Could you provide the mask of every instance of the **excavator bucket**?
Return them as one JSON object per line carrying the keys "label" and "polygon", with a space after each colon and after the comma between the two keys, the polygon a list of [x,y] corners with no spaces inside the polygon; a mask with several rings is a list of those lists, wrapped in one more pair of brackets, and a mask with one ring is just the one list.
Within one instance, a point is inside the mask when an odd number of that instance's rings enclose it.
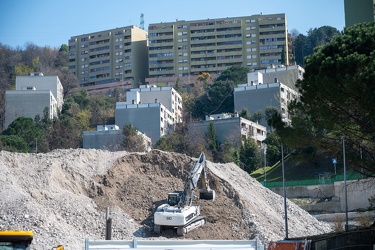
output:
{"label": "excavator bucket", "polygon": [[200,189],[199,192],[199,199],[210,200],[215,200],[216,194],[214,190],[210,189],[209,190],[205,189]]}

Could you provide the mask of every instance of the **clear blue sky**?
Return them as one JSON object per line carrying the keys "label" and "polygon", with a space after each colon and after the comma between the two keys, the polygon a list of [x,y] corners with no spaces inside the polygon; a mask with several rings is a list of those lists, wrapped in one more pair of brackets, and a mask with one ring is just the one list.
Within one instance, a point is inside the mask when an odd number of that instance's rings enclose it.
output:
{"label": "clear blue sky", "polygon": [[176,20],[196,20],[210,18],[245,16],[263,13],[267,14],[286,13],[289,31],[295,29],[304,35],[311,28],[316,28],[327,25],[343,30],[345,22],[344,17],[344,0],[231,0],[227,1],[215,0],[192,0],[188,1],[176,0],[69,0],[62,1],[52,0],[0,0],[0,43],[16,48],[18,46],[24,47],[25,43],[30,42],[39,46],[60,47],[63,43],[67,44],[70,37],[93,32],[131,25],[140,26],[140,14],[144,13],[144,23],[146,31],[149,23],[172,22]]}

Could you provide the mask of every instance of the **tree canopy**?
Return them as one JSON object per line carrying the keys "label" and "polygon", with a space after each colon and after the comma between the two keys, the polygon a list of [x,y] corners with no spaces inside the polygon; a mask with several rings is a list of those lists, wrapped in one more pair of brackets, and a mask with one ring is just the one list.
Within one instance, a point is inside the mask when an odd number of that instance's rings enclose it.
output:
{"label": "tree canopy", "polygon": [[231,81],[236,85],[247,82],[247,73],[249,72],[249,68],[244,66],[240,66],[236,65],[237,66],[232,66],[228,68],[224,71],[221,74],[216,80],[219,81]]}
{"label": "tree canopy", "polygon": [[329,26],[322,26],[322,27],[311,29],[308,31],[306,36],[302,34],[296,35],[293,39],[293,48],[294,48],[293,52],[296,63],[303,66],[305,65],[304,61],[305,57],[310,55],[314,52],[314,48],[322,45],[331,41],[333,37],[340,34],[339,30],[333,27]]}
{"label": "tree canopy", "polygon": [[292,116],[292,127],[285,128],[278,126],[277,131],[284,140],[288,140],[289,144],[295,146],[308,146],[313,144],[318,147],[331,151],[335,156],[341,152],[341,141],[345,139],[348,165],[357,170],[369,175],[375,176],[375,100],[374,96],[375,90],[375,23],[363,23],[345,29],[342,35],[335,36],[331,42],[316,48],[311,56],[307,56],[304,78],[296,83],[301,95],[300,100],[292,103],[289,108]]}

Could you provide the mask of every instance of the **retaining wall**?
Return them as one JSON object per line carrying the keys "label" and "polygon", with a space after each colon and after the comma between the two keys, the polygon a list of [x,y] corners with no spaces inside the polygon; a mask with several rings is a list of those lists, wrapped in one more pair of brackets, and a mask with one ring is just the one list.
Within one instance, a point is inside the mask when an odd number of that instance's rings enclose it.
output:
{"label": "retaining wall", "polygon": [[[286,187],[286,194],[287,198],[316,198],[323,199],[327,198],[326,202],[306,205],[302,207],[307,211],[343,212],[346,212],[345,195],[345,186],[343,180],[332,184],[318,185],[306,186]],[[348,211],[361,210],[367,210],[370,206],[369,198],[375,195],[375,179],[363,179],[365,180],[347,181],[347,197]],[[283,188],[269,188],[274,192],[282,196],[283,196]]]}

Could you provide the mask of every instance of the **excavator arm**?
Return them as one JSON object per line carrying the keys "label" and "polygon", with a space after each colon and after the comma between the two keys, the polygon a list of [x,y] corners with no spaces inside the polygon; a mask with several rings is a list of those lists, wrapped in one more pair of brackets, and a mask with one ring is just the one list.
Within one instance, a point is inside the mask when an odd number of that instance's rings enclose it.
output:
{"label": "excavator arm", "polygon": [[202,152],[199,157],[197,161],[195,162],[194,166],[190,172],[188,177],[185,183],[184,191],[183,191],[181,200],[179,204],[180,207],[183,207],[187,205],[191,206],[194,198],[194,192],[196,187],[200,188],[199,189],[199,195],[200,199],[213,200],[215,199],[215,191],[209,187],[209,181],[207,177],[206,162],[206,158],[203,152]]}

